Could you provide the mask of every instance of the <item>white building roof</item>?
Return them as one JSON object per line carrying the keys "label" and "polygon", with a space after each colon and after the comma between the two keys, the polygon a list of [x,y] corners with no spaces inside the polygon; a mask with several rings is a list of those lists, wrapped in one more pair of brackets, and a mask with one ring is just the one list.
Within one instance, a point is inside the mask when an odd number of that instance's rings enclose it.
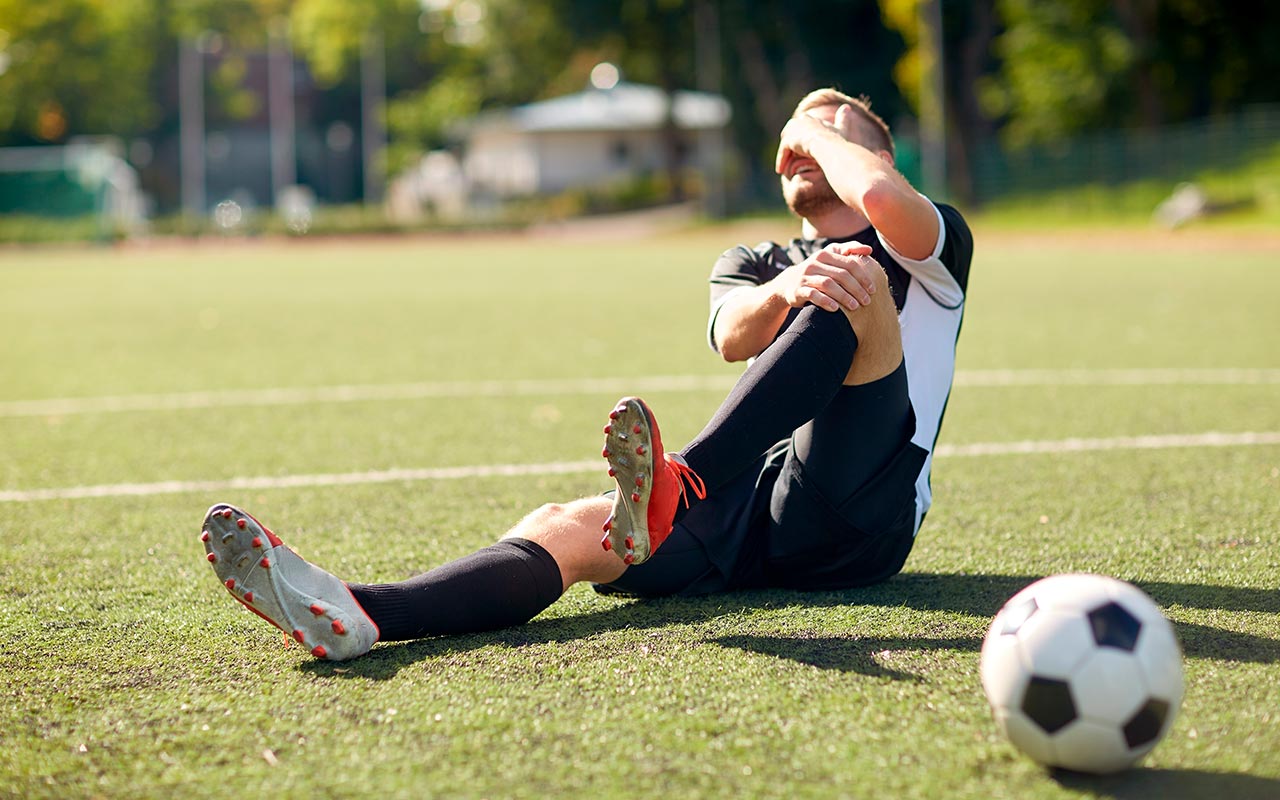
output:
{"label": "white building roof", "polygon": [[[589,89],[577,93],[519,106],[509,110],[484,113],[475,120],[474,129],[503,129],[524,132],[632,130],[657,129],[663,125],[666,95],[659,87],[622,82],[609,89]],[[690,130],[717,129],[727,124],[731,115],[729,103],[721,96],[705,92],[677,91],[674,96],[673,115],[677,127]]]}

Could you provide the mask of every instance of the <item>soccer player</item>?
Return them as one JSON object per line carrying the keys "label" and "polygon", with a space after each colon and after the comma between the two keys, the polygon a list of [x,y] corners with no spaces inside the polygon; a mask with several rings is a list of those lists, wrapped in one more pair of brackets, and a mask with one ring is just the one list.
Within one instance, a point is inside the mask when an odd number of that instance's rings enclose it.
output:
{"label": "soccer player", "polygon": [[592,581],[600,591],[640,595],[699,594],[748,588],[839,589],[880,582],[900,571],[931,502],[930,459],[951,385],[972,250],[971,234],[958,211],[920,195],[894,168],[894,144],[887,127],[864,100],[826,88],[806,95],[781,133],[776,165],[786,203],[801,220],[801,237],[784,245],[771,242],[726,251],[712,269],[709,342],[724,359],[751,363],[702,432],[678,452],[665,452],[653,411],[639,398],[623,398],[608,415],[604,453],[617,486],[610,494],[541,506],[516,524],[498,543],[401,583],[350,584],[304,560],[248,513],[222,503],[208,510],[202,529],[208,559],[231,595],[321,657],[340,661],[367,653],[376,642],[497,629],[527,622],[579,581]]}

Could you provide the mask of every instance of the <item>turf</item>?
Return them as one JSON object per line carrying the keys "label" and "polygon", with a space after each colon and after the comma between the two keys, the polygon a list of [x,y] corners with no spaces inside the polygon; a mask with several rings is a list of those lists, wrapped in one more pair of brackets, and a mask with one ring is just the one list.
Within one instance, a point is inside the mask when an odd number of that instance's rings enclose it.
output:
{"label": "turf", "polygon": [[[315,661],[230,600],[204,562],[196,525],[208,504],[225,499],[249,507],[305,555],[353,580],[396,580],[489,543],[533,506],[605,489],[600,473],[0,503],[0,797],[318,796],[323,797],[530,797],[563,796],[1011,798],[1280,797],[1280,542],[1280,445],[938,458],[934,505],[904,574],[877,588],[833,593],[760,592],[637,602],[577,588],[529,625],[496,633],[378,646],[368,657],[339,665]],[[158,410],[0,415],[0,491],[424,467],[579,461],[598,452],[601,416],[621,392],[465,393],[480,381],[734,374],[703,346],[706,269],[722,248],[776,231],[710,229],[640,241],[481,237],[309,243],[235,242],[93,250],[10,250],[0,254],[0,402],[283,387],[463,381],[460,396]],[[1278,238],[1000,234],[980,229],[960,369],[1277,368]],[[1040,575],[1081,570],[1109,573],[1144,587],[1174,622],[1186,655],[1187,698],[1170,735],[1141,767],[1109,779],[1048,772],[1016,753],[993,726],[977,677],[980,640],[1003,600]],[[944,444],[1280,429],[1280,384],[957,386],[942,434]],[[673,444],[692,437],[721,394],[712,389],[647,392]],[[634,302],[653,316],[642,336],[623,326]]]}

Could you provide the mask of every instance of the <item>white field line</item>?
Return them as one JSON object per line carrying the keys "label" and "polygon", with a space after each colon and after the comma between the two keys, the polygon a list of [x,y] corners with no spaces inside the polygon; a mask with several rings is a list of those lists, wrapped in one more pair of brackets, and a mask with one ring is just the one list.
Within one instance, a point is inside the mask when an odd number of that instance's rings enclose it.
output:
{"label": "white field line", "polygon": [[1280,369],[1238,368],[1212,368],[1192,369],[1170,368],[1152,368],[1148,369],[1026,369],[961,370],[957,372],[954,383],[958,386],[991,387],[1016,386],[1108,386],[1201,385],[1257,385],[1280,384]]}
{"label": "white field line", "polygon": [[[579,379],[431,382],[391,384],[365,384],[144,394],[0,402],[0,417],[59,416],[75,414],[335,403],[377,400],[408,400],[436,398],[645,393],[664,391],[723,391],[732,386],[737,376],[725,375],[682,376],[612,377]],[[955,376],[955,385],[965,387],[1046,386],[1253,385],[1280,385],[1280,369],[1227,368],[1223,369],[1173,369],[961,370]]]}
{"label": "white field line", "polygon": [[[245,477],[206,481],[169,481],[154,483],[129,483],[42,489],[0,491],[0,502],[22,503],[46,500],[158,495],[189,492],[206,494],[245,490],[352,485],[433,480],[452,480],[488,477],[587,473],[602,471],[599,458],[593,460],[531,464],[482,465],[438,468],[399,469],[329,474]],[[1051,454],[1119,450],[1146,450],[1199,447],[1228,447],[1262,445],[1280,445],[1280,431],[1263,432],[1156,435],[1107,438],[996,442],[938,446],[934,456],[941,458],[1026,454]]]}
{"label": "white field line", "polygon": [[193,409],[245,406],[301,405],[316,403],[336,403],[375,400],[405,400],[439,398],[545,395],[616,394],[668,391],[724,390],[733,385],[735,376],[651,376],[636,378],[604,378],[537,380],[430,382],[394,384],[365,384],[147,394],[0,402],[0,417],[51,416],[87,413]]}

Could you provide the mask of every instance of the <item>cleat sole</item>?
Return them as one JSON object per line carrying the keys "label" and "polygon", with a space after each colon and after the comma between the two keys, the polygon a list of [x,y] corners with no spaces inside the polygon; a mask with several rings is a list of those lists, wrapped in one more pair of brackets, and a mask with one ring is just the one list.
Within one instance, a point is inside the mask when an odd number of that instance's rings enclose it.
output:
{"label": "cleat sole", "polygon": [[610,414],[613,432],[606,435],[603,453],[609,464],[609,472],[617,484],[613,514],[606,528],[604,541],[627,565],[642,563],[649,558],[651,551],[647,517],[652,484],[646,477],[654,472],[652,456],[652,422],[644,405],[638,398],[626,398]]}
{"label": "cleat sole", "polygon": [[208,559],[226,590],[245,607],[306,647],[318,658],[345,660],[366,653],[379,638],[378,629],[352,596],[345,583],[301,558],[250,515],[219,503],[207,513],[203,527],[213,533],[204,543]]}

